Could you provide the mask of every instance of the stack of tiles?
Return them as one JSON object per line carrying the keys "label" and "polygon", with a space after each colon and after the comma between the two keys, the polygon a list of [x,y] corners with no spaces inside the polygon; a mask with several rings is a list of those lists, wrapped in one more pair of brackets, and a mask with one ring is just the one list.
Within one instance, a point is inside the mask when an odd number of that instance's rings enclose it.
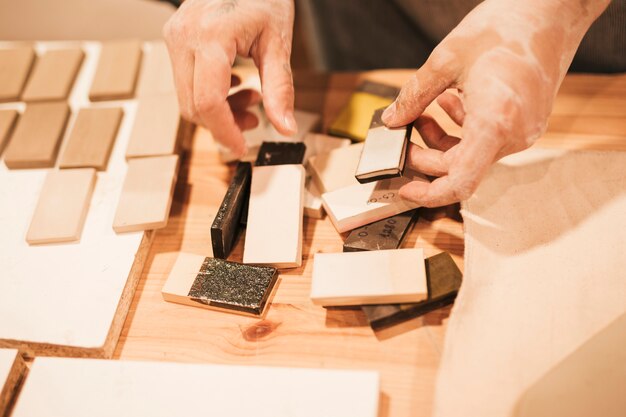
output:
{"label": "stack of tiles", "polygon": [[10,411],[9,408],[13,401],[13,397],[17,394],[18,387],[23,378],[23,375],[26,370],[26,365],[16,349],[0,349],[0,416],[8,416]]}
{"label": "stack of tiles", "polygon": [[159,417],[203,415],[241,417],[290,417],[294,416],[355,417],[375,417],[379,411],[379,377],[376,372],[198,364],[93,360],[58,358],[36,358],[14,409],[13,417],[34,417],[53,416],[76,417],[88,415],[92,417],[116,416],[121,417],[142,415]]}
{"label": "stack of tiles", "polygon": [[315,253],[311,290],[311,298],[314,304],[325,306],[344,306],[373,304],[418,302],[427,298],[428,293],[423,253],[422,249],[398,249],[392,250],[343,253]]}
{"label": "stack of tiles", "polygon": [[277,269],[270,267],[252,266],[196,255],[183,253],[178,258],[162,290],[162,296],[166,301],[193,306],[254,316],[262,316],[277,279]]}

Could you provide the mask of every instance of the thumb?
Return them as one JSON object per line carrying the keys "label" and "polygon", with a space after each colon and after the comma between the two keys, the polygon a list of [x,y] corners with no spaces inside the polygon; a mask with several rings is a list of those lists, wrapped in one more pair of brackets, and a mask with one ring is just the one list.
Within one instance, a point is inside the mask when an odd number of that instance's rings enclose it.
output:
{"label": "thumb", "polygon": [[448,88],[453,83],[454,79],[453,72],[445,65],[433,65],[433,53],[422,67],[420,67],[408,81],[403,86],[397,98],[385,111],[382,116],[383,122],[390,127],[397,127],[406,125],[414,121],[423,113],[427,106]]}

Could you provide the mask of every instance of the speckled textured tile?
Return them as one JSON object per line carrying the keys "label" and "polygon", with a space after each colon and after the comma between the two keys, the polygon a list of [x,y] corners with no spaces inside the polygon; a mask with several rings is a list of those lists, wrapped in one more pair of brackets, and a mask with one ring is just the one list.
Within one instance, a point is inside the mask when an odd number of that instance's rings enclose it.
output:
{"label": "speckled textured tile", "polygon": [[425,260],[426,271],[429,295],[427,299],[418,303],[375,305],[363,306],[362,309],[366,315],[371,327],[376,330],[388,327],[427,313],[436,309],[452,303],[455,299],[462,282],[462,274],[449,253],[443,252]]}
{"label": "speckled textured tile", "polygon": [[372,250],[378,250],[395,249],[399,248],[405,236],[411,229],[418,218],[418,208],[411,211],[399,214],[352,230],[346,239],[343,246],[343,251],[348,252]]}
{"label": "speckled textured tile", "polygon": [[301,142],[262,142],[255,165],[258,166],[278,165],[291,164],[302,164],[306,150],[306,145]]}

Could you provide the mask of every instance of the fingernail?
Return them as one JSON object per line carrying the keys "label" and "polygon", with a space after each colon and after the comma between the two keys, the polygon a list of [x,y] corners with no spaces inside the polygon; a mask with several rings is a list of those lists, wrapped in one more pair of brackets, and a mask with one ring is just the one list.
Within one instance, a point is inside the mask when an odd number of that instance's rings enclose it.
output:
{"label": "fingernail", "polygon": [[391,105],[387,107],[387,109],[383,112],[382,119],[385,124],[388,124],[394,118],[396,111],[396,102],[394,101]]}
{"label": "fingernail", "polygon": [[292,112],[288,112],[284,117],[284,126],[287,130],[293,134],[296,134],[298,130],[294,115]]}

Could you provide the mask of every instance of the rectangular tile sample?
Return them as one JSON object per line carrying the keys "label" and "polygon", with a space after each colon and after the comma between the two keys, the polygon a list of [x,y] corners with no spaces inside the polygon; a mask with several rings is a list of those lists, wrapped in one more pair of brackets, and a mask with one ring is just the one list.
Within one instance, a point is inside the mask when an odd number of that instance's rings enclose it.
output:
{"label": "rectangular tile sample", "polygon": [[50,101],[67,99],[69,95],[84,58],[84,52],[78,48],[73,49],[67,49],[49,50],[38,57],[31,74],[22,94],[22,100],[27,102],[36,101]]}
{"label": "rectangular tile sample", "polygon": [[412,172],[407,176],[382,180],[365,184],[358,184],[336,190],[322,195],[323,205],[337,232],[341,233],[420,207],[416,203],[400,198],[399,189],[404,185],[412,181],[428,181],[423,175]]}
{"label": "rectangular tile sample", "polygon": [[18,46],[6,49],[0,49],[0,102],[4,102],[19,101],[23,89],[34,62],[35,58],[35,53],[32,46]]}
{"label": "rectangular tile sample", "polygon": [[71,242],[79,240],[88,210],[96,179],[95,169],[91,168],[82,168],[80,169],[52,170],[48,174],[41,190],[38,202],[27,233],[26,239],[29,244],[43,244],[65,242]]}
{"label": "rectangular tile sample", "polygon": [[418,210],[416,209],[365,225],[352,230],[344,242],[343,247],[343,252],[350,252],[372,250],[377,250],[398,249],[405,237],[412,228],[418,217]]}
{"label": "rectangular tile sample", "polygon": [[250,186],[252,171],[251,164],[246,162],[240,162],[237,166],[235,173],[228,188],[212,224],[211,229],[211,239],[214,257],[224,259],[228,257],[235,242],[241,226],[243,210],[250,195]]}
{"label": "rectangular tile sample", "polygon": [[351,96],[349,101],[329,128],[329,133],[359,141],[365,140],[372,115],[376,109],[390,105],[393,101],[399,92],[399,88],[369,81],[365,81]]}
{"label": "rectangular tile sample", "polygon": [[135,417],[139,415],[157,417],[186,416],[272,417],[347,417],[374,417],[378,415],[379,403],[379,377],[377,372],[365,371],[311,369],[134,361],[115,361],[42,357],[36,358],[16,405],[13,417],[40,417],[47,416],[82,417],[86,415],[93,417]]}
{"label": "rectangular tile sample", "polygon": [[4,416],[8,416],[8,408],[12,402],[13,398],[17,393],[16,390],[23,378],[26,367],[24,362],[17,349],[0,349],[0,415]]}
{"label": "rectangular tile sample", "polygon": [[276,268],[270,267],[247,265],[193,254],[181,253],[178,258],[162,290],[164,300],[187,305],[241,314],[256,316],[262,315],[278,276]]}
{"label": "rectangular tile sample", "polygon": [[397,249],[393,250],[340,253],[316,253],[314,257],[311,291],[311,298],[314,304],[325,306],[342,306],[393,303],[418,302],[427,298],[428,292],[423,253],[423,249]]}
{"label": "rectangular tile sample", "polygon": [[174,79],[169,54],[165,43],[161,41],[147,42],[139,77],[137,84],[137,96],[142,97],[154,95],[171,95],[176,93]]}
{"label": "rectangular tile sample", "polygon": [[276,165],[253,167],[245,243],[243,257],[243,263],[250,264],[270,265],[279,268],[299,267],[302,263],[303,207],[304,197],[305,171],[302,165]]}
{"label": "rectangular tile sample", "polygon": [[448,252],[443,252],[426,259],[425,264],[428,287],[428,298],[418,303],[373,305],[363,306],[362,308],[372,328],[376,330],[388,327],[414,318],[450,304],[454,301],[462,283],[462,273]]}
{"label": "rectangular tile sample", "polygon": [[349,139],[330,136],[318,133],[307,133],[304,138],[304,143],[306,146],[306,152],[304,158],[305,163],[311,158],[317,155],[329,152],[338,148],[342,148],[350,146],[351,142]]}
{"label": "rectangular tile sample", "polygon": [[312,180],[310,176],[307,176],[305,184],[304,209],[304,215],[308,217],[320,219],[323,218],[324,214],[323,203],[322,204],[321,194],[318,189],[316,185]]}
{"label": "rectangular tile sample", "polygon": [[52,102],[50,103],[32,103],[27,105],[15,128],[5,153],[4,160],[7,168],[46,168],[54,166],[70,111],[66,102]]}
{"label": "rectangular tile sample", "polygon": [[9,137],[11,134],[15,126],[18,115],[18,112],[15,110],[0,110],[0,155],[1,155],[8,142]]}
{"label": "rectangular tile sample", "polygon": [[162,228],[166,226],[172,202],[177,173],[179,159],[177,155],[132,159],[128,161],[128,167],[112,228],[118,233],[157,229]]}
{"label": "rectangular tile sample", "polygon": [[306,148],[305,144],[301,142],[263,142],[260,148],[255,164],[255,166],[265,166],[291,164],[302,164]]}
{"label": "rectangular tile sample", "polygon": [[403,127],[390,129],[386,127],[382,121],[382,114],[386,108],[382,108],[375,111],[367,135],[364,146],[355,175],[356,179],[361,183],[365,183],[388,178],[398,177],[402,175],[404,168],[413,125],[413,123]]}
{"label": "rectangular tile sample", "polygon": [[296,134],[292,136],[287,136],[278,132],[270,122],[268,125],[268,136],[266,140],[296,142],[303,142],[307,134],[313,130],[319,125],[320,117],[318,114],[295,109],[294,116],[298,130]]}
{"label": "rectangular tile sample", "polygon": [[89,92],[89,99],[92,101],[113,100],[128,99],[134,97],[134,92],[142,57],[142,42],[135,40],[103,41],[95,74]]}
{"label": "rectangular tile sample", "polygon": [[138,100],[135,119],[126,153],[127,158],[168,155],[175,153],[178,145],[180,122],[180,116],[177,98],[173,95],[143,97]]}
{"label": "rectangular tile sample", "polygon": [[98,170],[106,170],[108,161],[116,138],[123,114],[122,108],[115,107],[111,108],[84,108],[79,111],[71,131],[59,163],[60,168],[71,168],[92,167]]}
{"label": "rectangular tile sample", "polygon": [[336,149],[329,152],[320,154],[311,158],[308,162],[309,171],[319,190],[323,193],[329,192],[352,185],[359,184],[354,175],[358,164],[363,147],[362,143]]}

